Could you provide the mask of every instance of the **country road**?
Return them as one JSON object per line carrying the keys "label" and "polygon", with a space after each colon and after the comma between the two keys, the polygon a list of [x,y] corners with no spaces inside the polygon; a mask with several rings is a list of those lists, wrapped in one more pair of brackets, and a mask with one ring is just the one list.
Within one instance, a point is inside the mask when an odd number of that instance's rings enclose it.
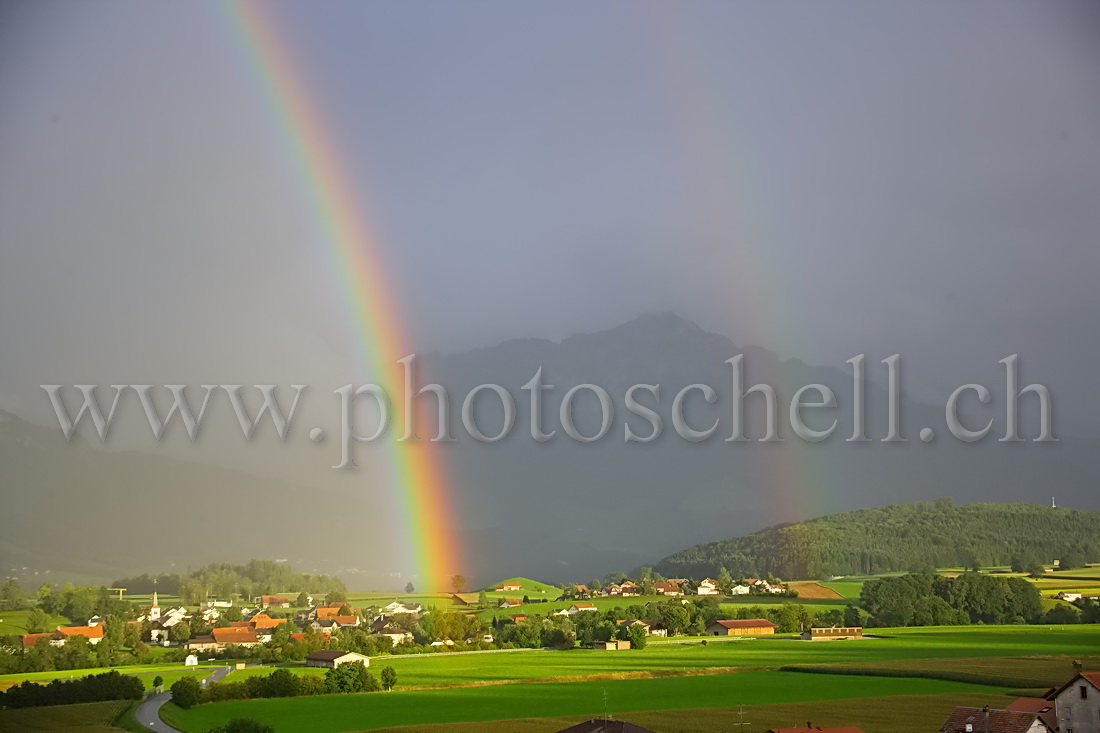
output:
{"label": "country road", "polygon": [[[171,697],[171,692],[163,692],[154,695],[145,700],[135,711],[135,718],[142,727],[157,733],[183,733],[177,729],[163,722],[160,717],[160,709]],[[210,682],[217,682],[224,678],[230,671],[230,667],[223,667],[215,671],[202,681],[204,685]]]}

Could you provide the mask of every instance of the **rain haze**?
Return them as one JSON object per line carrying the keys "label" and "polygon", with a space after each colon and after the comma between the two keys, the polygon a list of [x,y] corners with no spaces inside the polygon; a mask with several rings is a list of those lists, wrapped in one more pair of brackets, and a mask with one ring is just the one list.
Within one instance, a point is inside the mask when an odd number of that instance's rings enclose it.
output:
{"label": "rain haze", "polygon": [[[212,404],[209,431],[193,444],[179,427],[156,443],[131,394],[111,440],[101,444],[88,424],[79,433],[89,450],[157,455],[288,482],[286,508],[313,489],[332,491],[372,528],[354,567],[377,576],[411,572],[408,563],[375,554],[399,529],[381,451],[365,450],[359,473],[335,471],[335,388],[375,380],[379,347],[363,324],[364,283],[351,274],[322,201],[346,193],[338,205],[366,224],[372,247],[364,266],[388,284],[390,298],[365,318],[397,327],[408,350],[467,387],[507,378],[520,403],[534,363],[578,364],[568,384],[626,377],[574,334],[599,334],[621,354],[670,342],[711,359],[696,372],[679,362],[632,363],[629,383],[728,373],[723,360],[750,346],[832,379],[865,353],[877,383],[887,383],[881,359],[901,353],[906,397],[938,414],[956,386],[979,381],[1003,395],[1003,357],[1019,353],[1022,385],[1041,381],[1053,395],[1056,434],[1079,441],[1065,477],[1080,508],[1100,509],[1094,492],[1096,423],[1097,275],[1100,270],[1100,5],[1091,2],[751,3],[269,3],[267,62],[230,4],[5,2],[0,16],[0,408],[57,454],[69,452],[43,385],[310,384],[295,440],[279,443],[269,424],[252,443],[243,440],[227,401]],[[594,552],[587,574],[635,567],[691,544],[862,505],[955,495],[966,500],[1050,502],[1047,486],[907,485],[881,498],[846,472],[843,435],[803,480],[805,502],[722,503],[724,516],[696,508],[675,514],[686,528],[644,545],[610,533],[593,551],[578,534],[541,525],[555,568],[578,562],[569,544]],[[462,436],[449,450],[455,529],[473,557],[490,556],[517,515],[529,514],[554,481],[579,481],[522,436],[489,448]],[[660,495],[661,481],[624,449],[619,422],[612,438],[577,459],[597,480],[572,498],[611,510],[628,494]],[[728,425],[703,455],[680,464],[702,496],[740,495],[714,478]],[[216,541],[179,564],[247,555],[242,539]],[[309,149],[328,151],[344,178],[341,186],[308,166]],[[747,493],[767,492],[767,471],[746,471],[730,481]],[[9,551],[54,568],[5,525]],[[22,484],[0,478],[6,496],[34,506]],[[324,422],[333,438],[320,446],[305,439],[308,427]],[[121,571],[161,569],[135,567],[119,549],[104,551]],[[547,455],[579,451],[559,440]],[[485,569],[463,568],[471,577],[493,580]],[[912,433],[906,461],[923,449]]]}

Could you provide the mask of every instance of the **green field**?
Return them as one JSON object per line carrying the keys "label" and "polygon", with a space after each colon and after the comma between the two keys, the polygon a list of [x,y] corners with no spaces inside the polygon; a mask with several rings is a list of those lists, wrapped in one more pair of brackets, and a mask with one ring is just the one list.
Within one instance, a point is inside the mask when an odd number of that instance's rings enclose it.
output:
{"label": "green field", "polygon": [[[936,730],[954,708],[960,706],[1002,705],[1005,699],[1003,695],[976,695],[972,693],[883,697],[758,705],[633,712],[620,717],[650,730],[683,733],[712,733],[716,731],[765,731],[772,728],[802,726],[808,721],[824,726],[856,725],[866,733],[926,733]],[[591,715],[548,718],[530,718],[432,725],[397,726],[380,729],[376,733],[556,733],[564,728],[589,720]]]}
{"label": "green field", "polygon": [[126,665],[108,668],[95,668],[0,675],[0,689],[25,680],[38,682],[56,679],[73,679],[86,676],[100,674],[115,670],[123,674],[135,675],[142,680],[147,689],[151,689],[154,678],[158,675],[163,677],[167,686],[182,676],[200,674],[204,676],[224,665],[224,664],[187,668],[179,664],[165,665]]}
{"label": "green field", "polygon": [[129,701],[109,701],[22,709],[0,710],[0,730],[9,731],[80,731],[80,733],[102,733],[119,730],[114,726],[133,704]]}
{"label": "green field", "polygon": [[[30,611],[8,611],[0,613],[0,635],[21,635],[29,633],[26,626],[26,618]],[[47,630],[51,631],[60,626],[69,624],[69,620],[61,616],[50,616],[48,619]]]}
{"label": "green field", "polygon": [[997,694],[1000,688],[934,680],[814,675],[771,671],[662,679],[511,685],[435,690],[229,702],[197,706],[187,711],[168,705],[163,712],[167,722],[189,733],[206,731],[235,717],[250,717],[277,727],[280,733],[311,732],[322,733],[376,728],[403,724],[481,721],[515,717],[518,712],[530,717],[599,714],[604,708],[605,693],[608,710],[618,714],[634,711],[678,709],[709,706],[719,699],[729,705],[777,703],[877,697],[896,694],[927,695],[956,693]]}
{"label": "green field", "polygon": [[[401,686],[441,686],[474,681],[497,682],[597,675],[638,674],[655,672],[688,673],[709,668],[776,667],[785,665],[859,663],[897,660],[1048,655],[1080,655],[1090,649],[1100,649],[1100,627],[1075,625],[1056,627],[991,626],[981,627],[932,627],[880,630],[889,637],[847,642],[802,642],[790,636],[733,638],[722,640],[651,645],[645,649],[620,652],[580,649],[567,650],[539,650],[429,656],[397,655],[373,658],[372,667],[391,665],[398,671]],[[227,681],[260,671],[251,669],[229,674]],[[306,667],[291,667],[306,674]]]}
{"label": "green field", "polygon": [[846,599],[858,599],[863,586],[862,582],[851,580],[843,581],[822,581],[820,584],[825,587],[835,591]]}

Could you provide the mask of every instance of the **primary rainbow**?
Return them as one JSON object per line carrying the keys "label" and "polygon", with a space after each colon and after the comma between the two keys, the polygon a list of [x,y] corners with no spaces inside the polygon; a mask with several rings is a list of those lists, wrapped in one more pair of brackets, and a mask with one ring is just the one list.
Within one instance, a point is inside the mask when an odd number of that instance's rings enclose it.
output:
{"label": "primary rainbow", "polygon": [[[376,382],[390,393],[395,413],[391,426],[399,424],[404,375],[398,360],[409,353],[399,315],[400,305],[391,292],[380,246],[370,230],[364,204],[342,163],[338,145],[325,121],[321,107],[311,95],[309,84],[272,10],[274,3],[233,0],[217,5],[224,10],[230,28],[297,173],[297,177],[325,241],[356,326],[356,337],[362,357]],[[447,576],[462,567],[462,556],[452,528],[448,485],[438,447],[430,442],[400,442],[390,439],[391,456],[408,556],[420,591],[447,589]]]}

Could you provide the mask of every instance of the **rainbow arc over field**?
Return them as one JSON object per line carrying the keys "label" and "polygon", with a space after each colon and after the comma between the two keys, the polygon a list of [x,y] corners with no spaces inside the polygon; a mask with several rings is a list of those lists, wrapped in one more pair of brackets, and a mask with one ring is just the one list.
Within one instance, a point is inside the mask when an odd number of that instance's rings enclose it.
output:
{"label": "rainbow arc over field", "polygon": [[[365,204],[341,162],[341,150],[310,87],[308,80],[275,14],[274,3],[243,0],[218,3],[292,164],[324,241],[354,321],[361,356],[374,381],[394,397],[403,393],[404,370],[397,360],[409,354],[400,315],[400,303],[390,289],[381,246],[372,233]],[[437,446],[429,441],[404,442],[388,441],[408,556],[420,591],[448,588],[447,575],[462,568],[462,554],[451,523],[450,494],[444,463]],[[393,424],[400,424],[402,405],[394,404]],[[418,413],[419,424],[434,424]]]}

